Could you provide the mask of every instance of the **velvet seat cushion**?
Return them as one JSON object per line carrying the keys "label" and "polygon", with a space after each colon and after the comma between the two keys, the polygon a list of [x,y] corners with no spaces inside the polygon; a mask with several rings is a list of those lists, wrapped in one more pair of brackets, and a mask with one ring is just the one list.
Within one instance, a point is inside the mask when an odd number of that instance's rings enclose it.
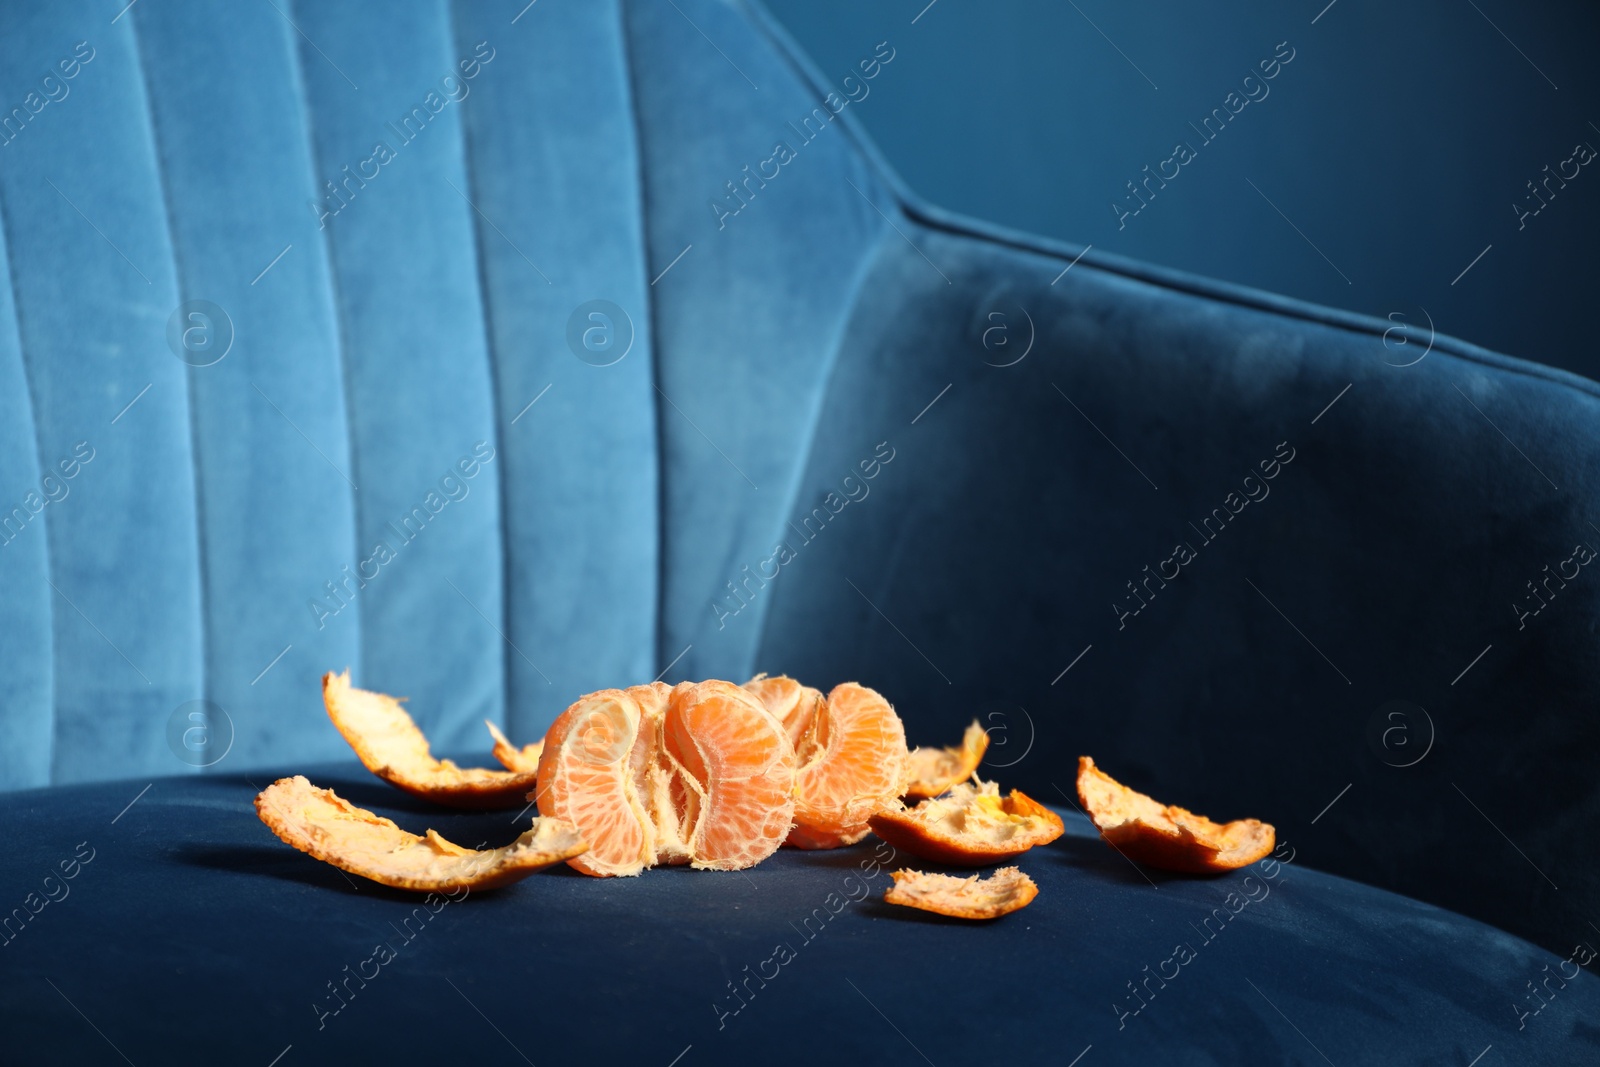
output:
{"label": "velvet seat cushion", "polygon": [[[559,867],[500,891],[431,898],[385,889],[290,850],[257,820],[251,800],[270,777],[218,775],[60,787],[0,797],[0,817],[10,831],[6,906],[29,914],[5,927],[0,1017],[5,1062],[320,1064],[637,1062],[656,1065],[749,1062],[1276,1064],[1427,1063],[1512,1063],[1571,1064],[1600,1062],[1600,983],[1590,974],[1600,933],[1574,930],[1575,953],[1555,955],[1493,928],[1422,903],[1317,872],[1311,849],[1286,838],[1271,861],[1216,879],[1176,878],[1139,870],[1101,843],[1085,818],[1066,807],[1067,836],[1019,860],[1041,889],[1029,908],[992,923],[962,923],[881,903],[890,868],[922,865],[874,838],[848,849],[810,854],[787,849],[748,872],[647,871],[641,878],[596,880]],[[516,815],[445,813],[398,793],[349,762],[305,769],[312,779],[419,832],[428,826],[465,845],[510,841]]]}

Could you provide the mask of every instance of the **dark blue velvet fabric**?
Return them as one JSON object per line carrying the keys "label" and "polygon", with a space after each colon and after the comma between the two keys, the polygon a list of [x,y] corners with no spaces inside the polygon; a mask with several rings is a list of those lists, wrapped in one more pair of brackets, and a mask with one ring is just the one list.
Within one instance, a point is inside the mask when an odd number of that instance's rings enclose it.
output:
{"label": "dark blue velvet fabric", "polygon": [[[1067,808],[1068,836],[1020,860],[1041,890],[1031,907],[992,923],[969,924],[882,904],[885,868],[906,863],[883,843],[818,854],[786,850],[747,873],[652,870],[637,878],[597,880],[560,867],[500,891],[431,900],[381,888],[286,848],[254,816],[256,780],[220,775],[61,788],[0,797],[0,816],[11,829],[7,910],[48,889],[59,898],[8,931],[0,990],[6,1062],[112,1063],[186,1063],[294,1064],[459,1062],[730,1063],[1038,1063],[1206,1065],[1395,1063],[1464,1065],[1493,1045],[1481,1063],[1587,1064],[1600,1060],[1600,983],[1584,965],[1600,936],[1585,927],[1558,956],[1461,916],[1311,870],[1312,850],[1285,839],[1277,863],[1211,880],[1146,876],[1100,842],[1084,818]],[[376,781],[353,763],[296,768],[416,830],[428,825],[465,844],[510,840],[514,813],[441,814]]]}
{"label": "dark blue velvet fabric", "polygon": [[[318,702],[317,674],[349,665],[358,684],[402,694],[441,749],[482,752],[481,718],[532,741],[576,694],[606,685],[784,671],[825,687],[853,677],[888,694],[916,743],[948,743],[977,715],[996,738],[988,772],[1045,799],[1061,799],[1080,752],[1154,795],[1218,816],[1270,819],[1309,865],[1449,908],[1564,954],[1591,928],[1596,862],[1600,591],[1573,546],[1600,545],[1595,383],[1458,342],[955,218],[907,194],[853,126],[851,81],[812,72],[758,8],[718,0],[266,5],[220,17],[199,2],[0,7],[0,101],[24,101],[43,69],[77,72],[0,147],[0,526],[0,787],[115,779],[158,782],[122,823],[188,796],[193,806],[87,868],[128,879],[71,941],[26,934],[68,976],[81,952],[178,982],[177,967],[201,975],[208,1011],[248,1035],[249,993],[220,974],[307,974],[387,924],[325,888],[346,883],[248,829],[240,778],[346,756]],[[1299,1025],[1346,1040],[1416,1025],[1435,1037],[1411,1059],[1470,1053],[1466,1016],[1500,1034],[1534,950],[1488,928],[1296,868],[1325,903],[1284,928],[1260,918],[1258,954],[1216,982],[1207,1026],[1160,1028],[1162,1000],[1115,1039],[1175,1056],[1190,1032],[1233,1041],[1246,974]],[[719,944],[729,977],[849,858],[785,856],[748,876],[775,887],[716,930],[701,924],[707,882],[678,873],[602,886],[558,875],[517,893],[567,893],[586,910],[548,944],[551,958],[583,977],[550,983],[556,1019],[635,1007],[588,958],[639,959],[631,973],[706,1013],[713,994],[650,967]],[[858,909],[827,945],[867,994],[959,961],[1009,983],[1001,963],[1035,966],[1041,1019],[1070,987],[1105,1024],[1125,969],[1165,959],[1181,917],[1106,897],[1101,922],[1065,931],[1058,959],[1019,946],[982,955],[975,932]],[[31,891],[34,865],[90,836],[109,794],[94,790],[9,798],[28,864],[4,867],[15,900]],[[196,699],[228,713],[232,748],[188,783],[168,724]],[[196,299],[222,307],[234,341],[219,363],[186,367],[168,339]],[[608,301],[633,345],[609,362],[570,340],[589,302]],[[151,983],[89,997],[135,1030],[163,1027]],[[475,954],[450,972],[504,1008],[535,1002]],[[1072,884],[1071,843],[1039,861],[1048,899],[1081,908]],[[967,1018],[902,993],[893,1007],[926,1014],[942,1049]],[[504,896],[461,910],[488,951]],[[289,891],[312,936],[257,909]],[[867,930],[904,929],[924,956],[908,963]],[[865,42],[854,80],[895,62],[887,42]],[[1396,1007],[1355,1001],[1397,966]],[[1201,903],[1217,884],[1181,882],[1149,896]],[[1154,941],[1091,943],[1104,931],[1146,928]],[[33,981],[16,986],[16,1012],[43,1010]],[[1463,974],[1491,960],[1494,993]],[[1105,953],[1091,984],[1073,961]],[[1246,1046],[1272,1047],[1272,1014]],[[1001,928],[1027,931],[1043,904]]]}
{"label": "dark blue velvet fabric", "polygon": [[[1400,5],[1237,0],[1224,6],[1153,0],[1135,5],[1109,0],[1008,0],[1004,3],[825,0],[765,0],[823,72],[841,74],[857,60],[862,43],[890,37],[902,55],[854,112],[914,190],[948,208],[1108,251],[1333,306],[1427,323],[1419,305],[1444,329],[1487,346],[1600,379],[1589,301],[1592,247],[1600,228],[1600,202],[1569,158],[1580,141],[1600,149],[1589,101],[1600,95],[1600,70],[1587,57],[1600,32],[1600,10],[1578,0],[1516,5],[1448,0]],[[1260,63],[1280,50],[1294,59],[1262,79]],[[1165,165],[1177,142],[1195,150],[1181,166]],[[1397,165],[1397,157],[1421,145],[1428,161]],[[1491,241],[1494,248],[1452,285]]]}

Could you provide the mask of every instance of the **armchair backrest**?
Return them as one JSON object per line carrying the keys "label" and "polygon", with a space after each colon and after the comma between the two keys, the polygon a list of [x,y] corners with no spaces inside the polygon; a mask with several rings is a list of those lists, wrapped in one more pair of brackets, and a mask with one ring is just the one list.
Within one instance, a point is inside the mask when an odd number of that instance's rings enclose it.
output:
{"label": "armchair backrest", "polygon": [[675,676],[748,672],[760,626],[752,614],[719,627],[710,594],[765,554],[785,521],[857,275],[884,227],[882,189],[834,125],[834,115],[739,7],[720,3],[536,3],[258,4],[219,9],[196,0],[0,11],[0,242],[0,650],[0,783],[7,787],[183,770],[168,733],[185,734],[191,701],[211,701],[232,721],[230,767],[339,755],[318,703],[317,674],[350,665],[358,682],[405,694],[442,751],[482,748],[484,717],[530,739],[578,692],[651,679],[673,659]]}

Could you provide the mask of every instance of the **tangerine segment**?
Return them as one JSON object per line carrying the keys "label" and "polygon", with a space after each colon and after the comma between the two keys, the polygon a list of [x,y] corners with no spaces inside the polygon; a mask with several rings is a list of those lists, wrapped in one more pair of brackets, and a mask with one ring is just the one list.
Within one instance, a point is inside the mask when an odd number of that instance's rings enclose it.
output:
{"label": "tangerine segment", "polygon": [[348,670],[342,674],[326,673],[323,679],[323,698],[331,720],[365,766],[373,773],[408,793],[448,806],[478,809],[521,807],[536,781],[533,772],[459,767],[451,761],[434,759],[427,739],[397,698],[352,687]]}
{"label": "tangerine segment", "polygon": [[1052,842],[1064,832],[1064,823],[1053,811],[1015,790],[1002,799],[996,783],[979,781],[977,785],[958,783],[946,796],[927,800],[911,809],[889,810],[874,815],[869,822],[874,833],[896,847],[928,860],[960,866],[978,866],[1012,859],[1035,846]]}
{"label": "tangerine segment", "polygon": [[884,898],[886,902],[958,918],[977,920],[993,919],[1025,907],[1034,900],[1038,892],[1036,884],[1015,866],[996,869],[987,879],[975,875],[966,878],[901,869],[890,873],[895,883],[886,889]]}
{"label": "tangerine segment", "polygon": [[594,876],[634,875],[655,862],[654,824],[637,783],[635,749],[642,744],[648,747],[652,733],[648,711],[631,691],[608,689],[582,696],[553,722],[543,741],[534,797],[541,815],[570,822],[590,845],[589,851],[570,860],[570,866]]}
{"label": "tangerine segment", "polygon": [[347,802],[331,790],[315,787],[303,775],[278,780],[258,795],[255,804],[260,819],[284,842],[318,859],[387,886],[421,892],[441,892],[464,888],[486,889],[505,885],[581,853],[588,847],[572,826],[554,819],[534,819],[532,828],[507,847],[479,851],[455,845],[431,830],[421,837],[403,830],[393,822]]}
{"label": "tangerine segment", "polygon": [[683,808],[671,805],[679,820],[680,841],[693,868],[734,870],[749,867],[768,857],[784,842],[795,813],[795,752],[782,723],[752,693],[731,683],[713,680],[695,684],[683,683],[674,688],[663,723],[662,749],[666,762],[679,772],[674,785],[682,790]]}
{"label": "tangerine segment", "polygon": [[780,845],[793,816],[794,754],[781,723],[752,694],[728,682],[714,681],[670,687],[663,683],[600,691],[581,698],[557,719],[545,737],[535,797],[541,814],[571,821],[593,848],[570,862],[574,868],[595,876],[634,875],[657,863],[688,863],[698,868],[739,869],[761,861]]}
{"label": "tangerine segment", "polygon": [[909,775],[909,758],[902,722],[886,699],[873,690],[850,681],[832,689],[797,749],[795,824],[787,843],[806,849],[834,848],[858,842],[869,832],[868,819],[877,812],[898,805]]}
{"label": "tangerine segment", "polygon": [[988,734],[975,719],[965,730],[960,748],[940,748],[918,747],[909,753],[911,780],[904,795],[909,798],[918,799],[938,796],[957,783],[965,781],[972,777],[986,752],[989,742]]}
{"label": "tangerine segment", "polygon": [[524,774],[536,774],[538,761],[543,747],[542,741],[532,743],[521,748],[514,746],[491,720],[484,721],[493,739],[492,755],[508,770]]}
{"label": "tangerine segment", "polygon": [[764,674],[759,674],[745,684],[744,688],[757,695],[768,710],[782,722],[792,745],[798,749],[824,704],[824,696],[819,690],[806,686],[787,676],[769,677]]}
{"label": "tangerine segment", "polygon": [[1076,789],[1081,803],[1107,842],[1131,859],[1161,869],[1183,873],[1204,874],[1241,868],[1264,858],[1275,846],[1274,826],[1250,818],[1221,824],[1178,807],[1166,806],[1119,783],[1098,769],[1089,756],[1081,757]]}

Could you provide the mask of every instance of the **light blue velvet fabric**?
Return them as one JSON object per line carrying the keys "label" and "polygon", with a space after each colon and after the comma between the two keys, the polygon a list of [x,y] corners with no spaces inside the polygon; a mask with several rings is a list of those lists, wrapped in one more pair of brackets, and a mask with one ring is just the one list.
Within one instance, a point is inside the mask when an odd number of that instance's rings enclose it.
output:
{"label": "light blue velvet fabric", "polygon": [[[724,0],[451,2],[206,5],[193,0],[108,1],[0,11],[0,106],[21,108],[0,145],[0,518],[16,516],[0,550],[0,787],[193,772],[168,743],[168,721],[190,701],[214,701],[234,725],[228,773],[346,756],[319,705],[318,674],[350,666],[356,683],[403,695],[442,753],[483,753],[485,717],[532,741],[575,695],[607,685],[784,671],[824,686],[855,677],[893,698],[915,743],[949,743],[975,715],[1008,730],[990,763],[1012,783],[1054,800],[1083,751],[1135,784],[1220,817],[1256,813],[1316,843],[1314,862],[1559,945],[1600,876],[1586,841],[1597,826],[1600,585],[1575,580],[1532,622],[1507,608],[1593,529],[1600,474],[1594,383],[1453,341],[954,218],[909,195],[854,129],[851,98],[893,63],[899,41],[863,41],[854,72],[813,73],[760,10]],[[1131,587],[1282,445],[1296,456],[1255,502],[1147,601]],[[1429,756],[1401,769],[1368,742],[1372,714],[1397,698],[1432,709]],[[233,345],[218,363],[190,367],[168,343],[196,300],[224,309]],[[596,300],[633,339],[619,360],[577,344]]]}
{"label": "light blue velvet fabric", "polygon": [[[27,768],[8,783],[70,780],[174,767],[162,727],[171,709],[204,694],[204,634],[193,410],[187,369],[165,345],[166,322],[181,298],[138,43],[127,20],[109,27],[115,5],[90,6],[8,7],[0,14],[0,66],[10,119],[21,109],[25,123],[3,148],[0,189],[14,313],[11,381],[26,380],[36,434],[33,454],[7,452],[7,512],[41,496],[43,472],[81,453],[86,458],[64,499],[44,506],[2,551],[10,581],[32,585],[31,617],[6,628],[4,720],[54,721],[48,736],[31,726],[6,726],[8,736],[29,738],[31,751],[6,755]],[[70,91],[34,115],[29,102],[47,99],[43,78]],[[62,81],[60,63],[77,63],[75,78]]]}
{"label": "light blue velvet fabric", "polygon": [[[441,749],[478,747],[486,716],[534,737],[576,692],[651,677],[677,656],[676,676],[748,671],[766,605],[719,622],[710,602],[767,555],[787,523],[842,327],[891,201],[853,145],[743,12],[711,3],[689,18],[667,5],[547,5],[525,13],[441,2],[398,4],[378,28],[361,5],[256,6],[220,23],[211,5],[180,1],[127,10],[109,4],[5,15],[9,99],[27,94],[33,69],[83,39],[93,56],[4,149],[5,234],[20,312],[8,338],[7,488],[16,498],[80,438],[100,449],[67,499],[6,548],[9,674],[7,787],[185,768],[165,750],[165,715],[188,700],[213,700],[234,723],[231,764],[337,755],[312,684],[320,671],[352,667],[358,680],[405,695]],[[234,334],[228,354],[213,366],[185,367],[165,341],[169,316],[194,299],[221,306]],[[609,367],[578,359],[565,343],[569,316],[591,299],[616,303],[632,323],[632,348]],[[803,153],[748,212],[708,232],[709,202],[786,137]],[[765,97],[705,41],[702,29],[758,57]],[[773,298],[770,283],[812,261],[828,269]]]}

